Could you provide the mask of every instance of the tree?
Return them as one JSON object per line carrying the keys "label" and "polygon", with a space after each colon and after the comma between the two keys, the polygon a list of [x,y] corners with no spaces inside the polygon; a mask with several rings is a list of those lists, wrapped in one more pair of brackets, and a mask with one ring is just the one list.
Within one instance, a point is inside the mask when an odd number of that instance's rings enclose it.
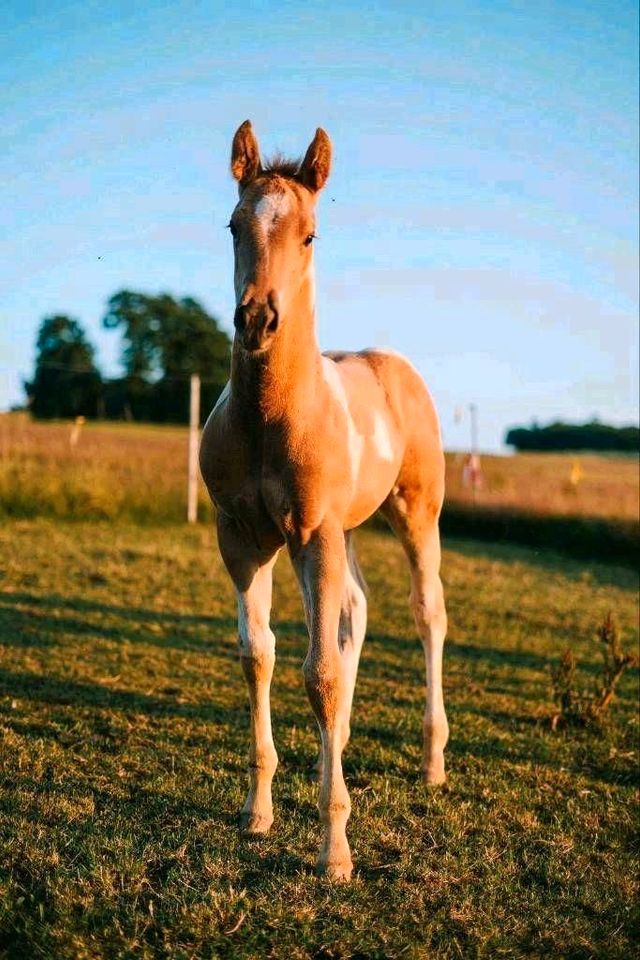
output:
{"label": "tree", "polygon": [[594,418],[591,422],[583,424],[571,424],[555,422],[543,427],[534,422],[531,428],[517,427],[508,430],[504,441],[518,450],[545,451],[557,450],[562,451],[575,450],[637,452],[640,448],[640,430],[636,426],[616,427],[605,424]]}
{"label": "tree", "polygon": [[217,322],[195,299],[188,297],[178,300],[167,294],[153,296],[125,290],[114,295],[108,302],[108,310],[103,320],[106,329],[122,329],[124,343],[121,357],[125,372],[125,389],[128,407],[136,419],[149,419],[160,421],[186,422],[188,415],[189,376],[198,372],[203,379],[202,394],[202,410],[208,412],[226,383],[229,373],[230,339]]}
{"label": "tree", "polygon": [[63,418],[79,416],[93,417],[97,415],[100,401],[102,380],[94,361],[94,348],[87,340],[83,329],[77,321],[65,315],[54,315],[43,319],[36,342],[37,355],[33,381],[24,385],[30,401],[30,407],[34,415],[41,418]]}

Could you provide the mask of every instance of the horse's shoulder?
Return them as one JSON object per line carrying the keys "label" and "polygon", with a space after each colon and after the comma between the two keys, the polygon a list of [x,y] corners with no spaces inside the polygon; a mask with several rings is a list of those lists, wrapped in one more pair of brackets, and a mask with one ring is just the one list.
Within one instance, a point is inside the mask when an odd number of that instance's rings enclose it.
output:
{"label": "horse's shoulder", "polygon": [[207,419],[202,432],[200,443],[200,464],[203,477],[208,485],[237,472],[238,466],[243,464],[247,458],[247,442],[241,431],[237,429],[229,414],[229,401],[230,387],[227,383]]}

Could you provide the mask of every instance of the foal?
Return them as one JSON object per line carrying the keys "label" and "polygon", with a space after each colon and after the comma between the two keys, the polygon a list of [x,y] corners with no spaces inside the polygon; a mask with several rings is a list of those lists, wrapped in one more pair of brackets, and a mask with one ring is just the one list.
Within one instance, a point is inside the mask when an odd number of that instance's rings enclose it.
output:
{"label": "foal", "polygon": [[235,254],[235,327],[230,380],[204,427],[200,455],[201,470],[216,509],[219,549],[237,591],[240,658],[247,682],[251,708],[250,789],[240,820],[249,834],[266,833],[273,822],[271,783],[277,764],[270,719],[270,686],[275,658],[275,639],[270,627],[273,566],[280,548],[286,546],[300,583],[309,635],[309,648],[303,667],[305,686],[320,729],[321,747],[319,810],[324,832],[317,870],[334,878],[349,879],[353,866],[345,831],[351,803],[343,778],[341,756],[349,737],[349,720],[359,658],[366,628],[365,588],[355,556],[351,531],[380,508],[404,547],[411,570],[410,602],[426,656],[427,700],[424,722],[424,778],[429,785],[445,782],[443,751],[448,737],[441,672],[446,615],[440,576],[439,515],[444,493],[444,461],[436,412],[424,382],[406,359],[382,350],[320,355],[315,328],[313,249],[316,199],[330,172],[331,144],[327,134],[319,128],[301,164],[278,161],[263,167],[251,123],[241,124],[233,139],[231,169],[241,196],[229,223]]}

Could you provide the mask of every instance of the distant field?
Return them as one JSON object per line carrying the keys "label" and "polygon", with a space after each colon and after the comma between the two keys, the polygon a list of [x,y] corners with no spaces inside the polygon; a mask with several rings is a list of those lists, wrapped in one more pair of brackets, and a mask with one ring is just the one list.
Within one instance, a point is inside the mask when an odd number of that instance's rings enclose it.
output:
{"label": "distant field", "polygon": [[[356,866],[351,886],[334,886],[312,874],[319,836],[315,787],[307,775],[318,741],[300,670],[306,646],[301,602],[287,561],[276,567],[274,628],[278,642],[273,694],[274,733],[281,763],[274,783],[276,822],[264,841],[243,841],[234,816],[243,800],[248,734],[247,698],[236,651],[235,602],[209,526],[7,520],[0,524],[0,955],[19,960],[283,958],[318,960],[493,960],[498,957],[630,960],[636,953],[638,929],[638,672],[624,676],[609,722],[602,730],[550,730],[553,701],[548,671],[569,645],[578,659],[582,683],[595,685],[601,659],[595,630],[609,609],[616,611],[626,648],[637,648],[637,579],[628,569],[579,563],[519,548],[450,540],[442,564],[450,618],[444,685],[451,730],[448,789],[426,792],[419,777],[425,663],[407,610],[408,575],[400,548],[391,537],[367,530],[356,539],[370,590],[370,616],[344,769],[354,808],[348,829]],[[101,453],[101,490],[109,506],[108,463],[116,487],[129,477],[137,496],[177,498],[178,457],[185,443],[181,432],[89,429],[76,454]],[[57,436],[59,449],[41,462],[44,470],[66,461],[65,428],[36,428],[43,449]],[[124,471],[123,450],[139,463],[141,448],[150,454],[153,468]],[[27,463],[33,472],[34,434],[28,429]]]}
{"label": "distant field", "polygon": [[[0,515],[27,518],[41,516],[95,519],[123,518],[140,521],[179,521],[185,514],[187,432],[184,428],[120,424],[86,424],[74,449],[70,444],[71,424],[33,423],[24,415],[0,415]],[[637,458],[608,458],[590,455],[521,454],[514,456],[486,456],[482,458],[484,482],[476,497],[476,508],[531,511],[542,516],[595,517],[637,523],[639,470]],[[472,504],[472,492],[462,484],[462,456],[448,455],[447,502],[454,507]],[[206,493],[201,485],[201,516],[211,515]],[[579,482],[571,484],[571,469],[578,463]]]}
{"label": "distant field", "polygon": [[[482,456],[483,483],[477,494],[477,506],[487,507],[516,508],[546,515],[585,516],[639,521],[639,501],[640,465],[637,457],[605,456],[590,454],[574,454],[521,453],[510,456]],[[472,493],[462,484],[463,455],[448,454],[447,459],[447,500],[453,503],[470,502]],[[572,472],[576,474],[576,484],[572,484]]]}

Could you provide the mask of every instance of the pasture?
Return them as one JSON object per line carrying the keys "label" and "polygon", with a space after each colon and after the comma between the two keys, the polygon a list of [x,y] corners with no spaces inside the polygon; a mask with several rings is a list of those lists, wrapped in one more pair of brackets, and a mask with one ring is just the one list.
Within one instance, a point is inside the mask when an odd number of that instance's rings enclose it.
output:
{"label": "pasture", "polygon": [[[35,519],[5,519],[0,530],[0,951],[7,958],[169,957],[370,958],[631,957],[637,941],[637,818],[638,756],[637,673],[625,676],[604,728],[551,731],[550,667],[570,645],[586,685],[595,683],[601,657],[594,631],[610,608],[616,613],[626,647],[637,645],[637,578],[626,568],[583,563],[521,548],[447,540],[442,567],[451,624],[445,654],[445,694],[451,729],[448,787],[427,792],[420,778],[423,655],[408,613],[406,564],[394,539],[373,529],[360,532],[357,543],[370,591],[369,626],[363,654],[344,769],[354,808],[348,829],[356,867],[351,885],[335,885],[312,874],[319,836],[315,786],[308,777],[318,740],[299,671],[305,650],[303,617],[297,589],[286,559],[277,565],[274,610],[277,658],[273,689],[274,735],[281,761],[274,783],[276,819],[271,835],[259,841],[242,839],[234,817],[244,798],[249,709],[236,653],[235,602],[209,526],[153,522],[153,511],[171,512],[182,504],[169,489],[179,467],[166,448],[185,439],[181,431],[128,430],[130,452],[143,443],[156,459],[146,473],[126,465],[117,428],[89,428],[74,453],[76,493],[65,493],[54,468],[41,461],[39,482],[32,454],[3,463],[3,499],[8,495],[7,470],[21,470],[26,484],[12,496],[67,504]],[[82,516],[87,503],[109,512],[118,502],[115,521],[66,522],[71,505]],[[28,427],[64,434],[64,459],[68,460],[68,427]],[[86,461],[90,441],[110,465]],[[101,481],[80,492],[92,468]]]}
{"label": "pasture", "polygon": [[[119,519],[141,522],[181,521],[185,517],[187,428],[177,426],[158,426],[118,423],[86,423],[75,448],[69,444],[73,427],[68,423],[40,423],[31,421],[26,414],[0,415],[0,516],[23,518],[46,516],[61,519]],[[482,456],[483,484],[477,495],[477,508],[527,511],[539,515],[605,519],[637,525],[640,472],[637,458],[550,454],[520,454],[516,456]],[[471,505],[473,493],[462,483],[463,455],[447,454],[447,504],[456,507]],[[211,517],[210,502],[201,483],[199,510],[202,519]],[[579,463],[581,476],[577,486],[571,483],[572,465]]]}

